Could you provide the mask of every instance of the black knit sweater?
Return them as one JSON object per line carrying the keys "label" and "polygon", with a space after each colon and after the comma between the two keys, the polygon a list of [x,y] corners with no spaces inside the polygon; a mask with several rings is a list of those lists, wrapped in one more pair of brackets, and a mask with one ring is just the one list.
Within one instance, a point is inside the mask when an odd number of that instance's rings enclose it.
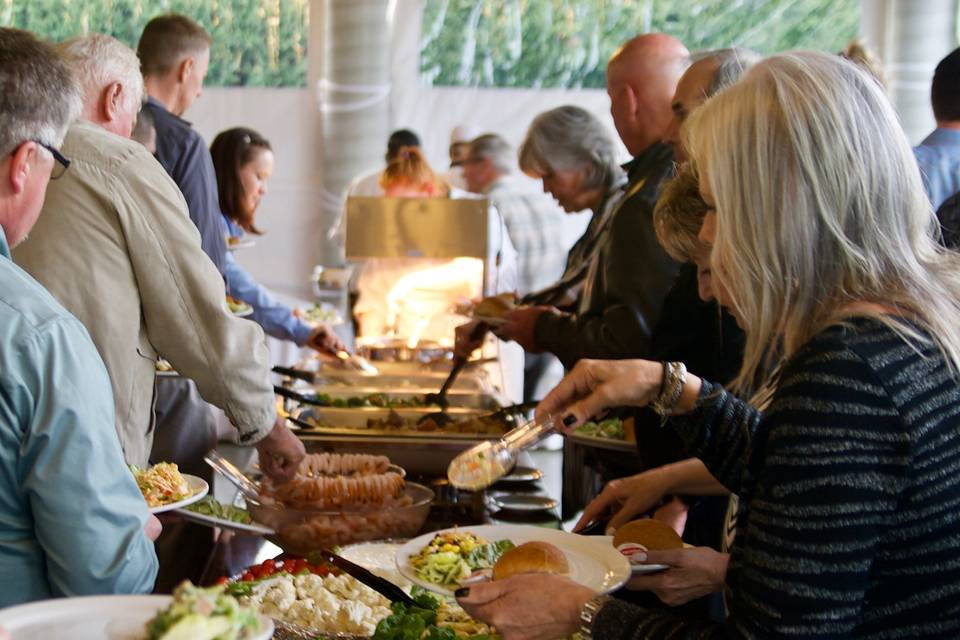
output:
{"label": "black knit sweater", "polygon": [[727,576],[729,616],[724,625],[683,621],[668,611],[643,610],[617,600],[604,606],[596,617],[594,639],[653,638],[960,638],[960,387],[936,347],[920,347],[919,353],[883,323],[863,317],[825,330],[801,349],[786,365],[768,411],[762,414],[717,386],[705,382],[696,411],[670,422],[719,480],[741,498],[740,518]]}

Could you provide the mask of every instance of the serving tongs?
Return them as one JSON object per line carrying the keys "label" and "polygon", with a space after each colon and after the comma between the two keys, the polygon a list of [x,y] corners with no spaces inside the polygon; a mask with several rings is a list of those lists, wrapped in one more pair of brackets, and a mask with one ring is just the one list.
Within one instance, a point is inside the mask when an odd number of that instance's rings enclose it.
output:
{"label": "serving tongs", "polygon": [[305,395],[288,388],[276,385],[275,384],[274,391],[276,394],[299,403],[304,404],[329,408],[328,404],[321,402],[314,397]]}
{"label": "serving tongs", "polygon": [[358,565],[327,549],[320,549],[309,553],[307,560],[312,563],[327,562],[337,567],[360,582],[382,595],[392,602],[399,602],[411,607],[420,607],[417,603],[401,588],[385,579],[376,575],[362,566]]}
{"label": "serving tongs", "polygon": [[[450,389],[461,372],[467,364],[469,356],[456,355],[453,360],[453,367],[438,393],[428,393],[425,397],[425,404],[439,406],[441,410],[437,412],[433,412],[420,417],[417,422],[421,424],[429,420],[442,427],[454,420],[445,412],[449,406],[447,395]],[[481,339],[490,328],[487,324],[480,322],[473,329],[469,335],[468,340],[472,342]]]}
{"label": "serving tongs", "polygon": [[289,367],[277,366],[273,366],[272,371],[280,375],[314,384],[321,384],[325,381],[325,377],[321,374],[311,371]]}
{"label": "serving tongs", "polygon": [[259,486],[231,462],[215,450],[211,450],[204,457],[205,462],[217,472],[222,475],[239,489],[245,498],[259,499]]}
{"label": "serving tongs", "polygon": [[357,370],[371,376],[379,374],[379,370],[375,367],[365,358],[348,352],[344,350],[340,350],[336,352],[336,357],[346,366]]}

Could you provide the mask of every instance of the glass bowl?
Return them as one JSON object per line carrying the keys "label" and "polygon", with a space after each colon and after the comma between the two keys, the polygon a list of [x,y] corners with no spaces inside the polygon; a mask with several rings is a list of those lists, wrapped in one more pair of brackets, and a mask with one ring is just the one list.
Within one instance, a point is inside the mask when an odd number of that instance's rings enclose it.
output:
{"label": "glass bowl", "polygon": [[277,533],[267,538],[289,553],[304,556],[314,550],[358,542],[391,538],[407,538],[415,536],[423,526],[434,498],[434,492],[426,486],[411,482],[405,482],[403,495],[390,505],[363,505],[355,509],[299,509],[277,504],[267,505],[248,499],[247,507],[254,520],[272,528]]}

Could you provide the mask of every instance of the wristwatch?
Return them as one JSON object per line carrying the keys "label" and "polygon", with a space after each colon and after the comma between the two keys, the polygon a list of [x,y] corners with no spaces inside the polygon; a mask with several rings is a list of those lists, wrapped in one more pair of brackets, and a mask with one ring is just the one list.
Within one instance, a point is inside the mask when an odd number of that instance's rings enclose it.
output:
{"label": "wristwatch", "polygon": [[597,614],[604,605],[612,599],[609,595],[598,595],[588,601],[584,606],[580,613],[580,626],[578,632],[579,636],[584,640],[592,638],[594,620]]}

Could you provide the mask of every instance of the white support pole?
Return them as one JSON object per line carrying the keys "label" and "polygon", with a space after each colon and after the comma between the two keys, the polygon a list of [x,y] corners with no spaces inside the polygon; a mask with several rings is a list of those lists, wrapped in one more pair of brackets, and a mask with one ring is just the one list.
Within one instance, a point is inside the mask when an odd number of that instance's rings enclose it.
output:
{"label": "white support pole", "polygon": [[[390,126],[389,114],[391,27],[394,2],[390,0],[311,0],[310,85],[322,117],[322,142],[319,151],[323,158],[321,221],[327,230],[333,225],[341,213],[343,193],[353,177],[382,163]],[[342,248],[324,234],[321,240],[321,254],[328,265],[343,261]]]}
{"label": "white support pole", "polygon": [[868,44],[877,51],[884,63],[891,98],[900,115],[904,128],[912,144],[917,144],[935,125],[930,104],[930,84],[934,70],[940,59],[957,47],[957,0],[862,0],[861,31]]}

